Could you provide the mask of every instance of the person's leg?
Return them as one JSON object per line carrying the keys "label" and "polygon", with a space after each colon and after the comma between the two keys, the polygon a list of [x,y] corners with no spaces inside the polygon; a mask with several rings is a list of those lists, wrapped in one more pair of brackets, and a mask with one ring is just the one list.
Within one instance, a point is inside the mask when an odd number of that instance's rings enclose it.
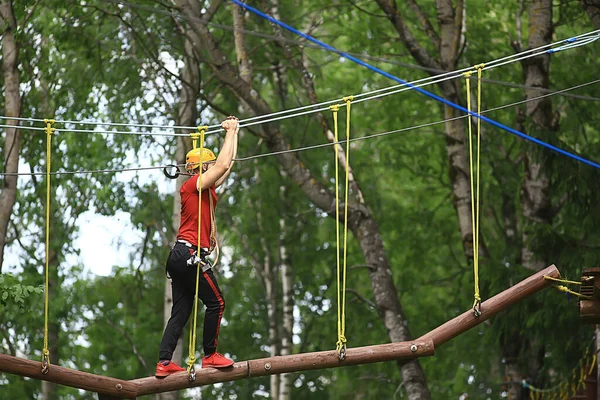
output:
{"label": "person's leg", "polygon": [[202,360],[202,367],[224,368],[233,365],[233,361],[225,357],[216,351],[218,343],[218,337],[225,304],[221,291],[211,270],[204,272],[201,281],[199,295],[206,307],[203,338],[204,356]]}
{"label": "person's leg", "polygon": [[199,291],[199,297],[206,307],[204,322],[203,343],[205,356],[215,353],[218,342],[218,337],[222,318],[225,307],[225,301],[211,268],[202,274]]}
{"label": "person's leg", "polygon": [[171,252],[167,262],[167,270],[172,280],[172,295],[173,301],[172,306],[171,315],[164,332],[161,342],[159,354],[159,360],[163,361],[170,360],[175,349],[184,327],[187,322],[192,311],[194,298],[194,292],[189,290],[190,282],[190,275],[194,275],[195,280],[194,268],[187,266],[187,261],[190,257],[189,248],[182,244],[177,244]]}

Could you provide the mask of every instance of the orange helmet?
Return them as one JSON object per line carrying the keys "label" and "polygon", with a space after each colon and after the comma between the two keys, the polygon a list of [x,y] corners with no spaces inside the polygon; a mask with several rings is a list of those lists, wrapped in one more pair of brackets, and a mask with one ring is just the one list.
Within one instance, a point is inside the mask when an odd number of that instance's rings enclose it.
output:
{"label": "orange helmet", "polygon": [[200,164],[216,160],[214,153],[210,150],[206,148],[195,148],[188,152],[186,156],[186,163],[185,167],[187,171],[192,171],[200,166]]}

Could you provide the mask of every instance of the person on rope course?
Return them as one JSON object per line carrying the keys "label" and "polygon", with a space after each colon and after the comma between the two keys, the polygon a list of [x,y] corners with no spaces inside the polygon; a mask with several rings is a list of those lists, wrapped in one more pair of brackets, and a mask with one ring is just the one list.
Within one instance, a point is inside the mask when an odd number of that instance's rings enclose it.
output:
{"label": "person on rope course", "polygon": [[[225,306],[225,302],[212,270],[212,265],[205,258],[216,245],[216,227],[214,223],[214,208],[218,199],[216,190],[227,178],[231,170],[237,150],[238,133],[239,129],[238,118],[229,115],[221,125],[226,131],[225,139],[217,158],[208,148],[195,148],[186,154],[186,169],[191,176],[180,188],[181,206],[181,218],[177,239],[169,254],[166,265],[167,272],[171,279],[173,304],[170,317],[161,340],[159,355],[155,376],[162,377],[185,370],[171,360],[178,341],[194,307],[197,270],[199,264],[201,269],[198,285],[198,297],[206,307],[204,319],[202,368],[212,367],[223,368],[231,366],[234,362],[216,351],[221,320]],[[197,259],[199,191],[202,197],[201,236],[200,259]]]}

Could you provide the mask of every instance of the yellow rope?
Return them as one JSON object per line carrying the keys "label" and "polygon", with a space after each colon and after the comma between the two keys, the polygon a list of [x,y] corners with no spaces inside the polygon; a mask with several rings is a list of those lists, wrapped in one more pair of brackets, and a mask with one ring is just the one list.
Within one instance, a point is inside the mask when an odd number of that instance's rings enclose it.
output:
{"label": "yellow rope", "polygon": [[586,299],[590,299],[593,297],[589,296],[583,295],[568,288],[568,287],[561,285],[552,285],[558,290],[567,293],[572,294],[581,298]]}
{"label": "yellow rope", "polygon": [[550,276],[544,276],[544,279],[569,284],[581,285],[581,282],[568,280],[566,279],[555,278]]}
{"label": "yellow rope", "polygon": [[[481,298],[479,288],[479,231],[480,225],[479,220],[480,174],[481,120],[477,117],[477,146],[476,163],[474,167],[472,128],[471,125],[472,121],[471,108],[470,78],[472,74],[472,70],[464,73],[466,83],[468,118],[469,151],[470,161],[471,208],[472,214],[473,246],[474,284],[474,298],[473,309],[475,317],[481,314],[480,308]],[[477,72],[477,114],[481,115],[481,75],[484,64],[475,65]],[[474,180],[473,173],[476,168],[476,175]]]}
{"label": "yellow rope", "polygon": [[[339,105],[333,105],[329,107],[333,111],[334,129],[335,175],[335,188],[336,242],[336,265],[337,277],[336,281],[337,293],[337,330],[338,338],[336,344],[336,349],[341,360],[345,357],[345,346],[346,340],[344,335],[345,325],[344,319],[345,317],[345,310],[343,306],[345,298],[345,282],[342,290],[340,289],[341,269],[340,253],[339,204],[339,154],[340,148],[338,142],[339,138],[338,117]],[[344,235],[344,251],[345,249],[345,237]]]}
{"label": "yellow rope", "polygon": [[339,171],[339,161],[338,156],[339,152],[338,137],[338,113],[340,106],[338,105],[329,106],[332,111],[334,126],[334,143],[335,163],[334,161],[335,169],[335,198],[336,242],[336,265],[337,277],[336,281],[337,295],[337,311],[338,317],[337,324],[338,342],[335,344],[339,354],[340,351],[339,342],[341,328],[340,289],[339,287],[340,273],[340,246],[339,223],[339,185],[338,181]]}
{"label": "yellow rope", "polygon": [[47,134],[47,151],[46,186],[46,232],[45,255],[45,299],[44,312],[45,316],[44,329],[43,358],[42,359],[42,373],[47,374],[49,369],[50,361],[50,355],[48,345],[48,331],[49,309],[49,255],[50,219],[50,200],[51,178],[50,172],[51,170],[51,139],[55,129],[52,125],[56,122],[52,119],[44,119],[44,123],[46,124],[45,131]]}
{"label": "yellow rope", "polygon": [[345,307],[346,289],[347,267],[347,242],[348,220],[348,208],[349,186],[350,152],[350,132],[351,110],[351,101],[353,100],[353,96],[348,96],[343,98],[343,100],[346,104],[346,162],[345,185],[344,217],[343,250],[342,286],[341,294],[342,298],[341,303],[341,323],[338,323],[338,339],[336,346],[341,359],[345,359],[346,346],[347,340],[345,336]]}
{"label": "yellow rope", "polygon": [[[187,362],[187,370],[190,382],[195,380],[195,366],[196,358],[195,356],[196,340],[197,314],[198,310],[198,299],[199,283],[201,266],[198,263],[196,271],[196,280],[194,302],[193,322],[190,327],[190,331],[189,354]],[[199,125],[198,130],[200,132],[191,134],[193,142],[193,149],[197,148],[197,142],[200,141],[200,168],[198,180],[198,193],[199,197],[198,206],[198,232],[197,253],[198,257],[201,257],[201,232],[202,210],[202,178],[203,172],[202,170],[203,162],[202,158],[204,146],[204,136],[207,127]],[[211,196],[210,191],[207,195]]]}

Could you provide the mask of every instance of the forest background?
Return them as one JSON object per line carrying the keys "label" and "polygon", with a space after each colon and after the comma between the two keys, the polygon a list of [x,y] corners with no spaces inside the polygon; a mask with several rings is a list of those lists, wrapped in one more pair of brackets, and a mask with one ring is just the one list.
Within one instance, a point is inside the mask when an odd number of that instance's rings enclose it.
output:
{"label": "forest background", "polygon": [[[0,352],[40,360],[44,334],[45,216],[46,176],[13,174],[46,171],[46,147],[43,118],[56,118],[51,157],[53,171],[118,170],[182,162],[192,142],[170,126],[217,125],[227,114],[247,118],[389,86],[395,82],[321,49],[226,1],[0,1],[2,56],[2,189],[0,196]],[[473,300],[473,238],[466,121],[461,113],[411,90],[352,106],[352,136],[357,138],[447,119],[452,121],[352,142],[350,176],[346,336],[350,347],[407,340],[425,333],[471,307]],[[218,349],[238,361],[274,355],[334,349],[337,335],[334,147],[242,160],[250,156],[332,142],[332,112],[325,111],[242,128],[235,169],[220,197],[217,218],[223,256],[217,272],[227,303]],[[52,363],[126,380],[153,374],[162,330],[170,311],[170,292],[163,266],[179,222],[177,185],[157,169],[108,173],[57,174],[52,176],[49,255],[49,347]],[[580,323],[576,299],[549,288],[435,350],[437,355],[408,364],[386,363],[254,379],[153,396],[162,399],[208,398],[335,399],[526,399],[527,384],[546,389],[568,381],[587,350],[596,348],[594,326]],[[327,43],[408,81],[478,64],[600,28],[600,0],[464,0],[290,1],[268,0],[250,4]],[[598,266],[600,258],[600,198],[598,170],[484,124],[481,131],[480,286],[484,300],[553,263],[567,278],[578,279],[583,268]],[[597,43],[484,71],[482,110],[522,102],[491,112],[486,116],[590,160],[600,160],[598,47]],[[122,261],[103,276],[92,272],[76,244],[89,214],[111,219],[121,231],[134,230],[134,241],[115,247]],[[0,399],[89,399],[92,393],[0,373]],[[464,107],[467,98],[463,78],[425,88]],[[207,146],[218,151],[222,135],[207,136]],[[87,259],[109,260],[111,255],[94,252]],[[106,123],[161,125],[165,127],[117,126]],[[343,149],[339,158],[344,169],[347,155]],[[187,337],[178,346],[185,354]]]}

